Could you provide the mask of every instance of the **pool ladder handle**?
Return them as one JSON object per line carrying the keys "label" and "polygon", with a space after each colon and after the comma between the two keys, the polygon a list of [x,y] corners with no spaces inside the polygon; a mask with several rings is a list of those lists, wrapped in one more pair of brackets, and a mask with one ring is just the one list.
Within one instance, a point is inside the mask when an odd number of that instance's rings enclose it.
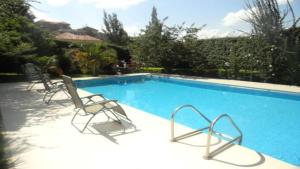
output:
{"label": "pool ladder handle", "polygon": [[171,119],[171,141],[173,142],[187,138],[198,134],[203,133],[201,132],[209,128],[209,125],[208,127],[204,127],[204,128],[193,131],[179,136],[175,137],[174,130],[174,125],[175,121],[174,120],[175,116],[177,113],[178,112],[184,108],[189,108],[193,110],[193,111],[197,113],[202,117],[210,124],[211,124],[211,121],[197,109],[192,105],[185,105],[181,106],[177,108],[176,108],[174,112],[172,112]]}
{"label": "pool ladder handle", "polygon": [[[209,130],[207,140],[206,152],[204,156],[202,157],[205,159],[210,159],[219,153],[225,150],[231,146],[234,142],[238,141],[238,144],[241,144],[243,136],[242,132],[233,120],[228,114],[223,114],[214,119],[214,120],[211,124],[209,128]],[[240,135],[234,138],[228,137],[229,136],[225,137],[221,134],[223,133],[217,133],[214,129],[215,124],[222,118],[227,118],[234,128],[238,131],[239,134]],[[224,138],[229,139],[231,140],[229,141],[223,145],[211,152],[210,151],[211,137],[213,134],[218,135]]]}
{"label": "pool ladder handle", "polygon": [[[209,159],[210,159],[219,153],[230,147],[234,142],[238,141],[239,144],[241,144],[243,136],[242,132],[232,119],[228,114],[223,114],[214,119],[213,123],[204,115],[197,109],[194,106],[190,105],[184,105],[179,107],[172,113],[171,118],[171,141],[173,142],[187,138],[198,134],[202,133],[202,131],[208,129],[206,152],[203,158],[208,160]],[[207,121],[210,125],[201,129],[196,130],[182,135],[175,137],[174,130],[174,120],[176,113],[184,108],[190,108],[195,112],[197,113]],[[225,137],[222,133],[217,133],[214,129],[215,124],[222,118],[227,118],[234,128],[238,131],[240,135],[234,138],[229,137]],[[218,135],[224,138],[229,139],[231,140],[228,142],[211,152],[210,151],[211,137],[213,134]]]}

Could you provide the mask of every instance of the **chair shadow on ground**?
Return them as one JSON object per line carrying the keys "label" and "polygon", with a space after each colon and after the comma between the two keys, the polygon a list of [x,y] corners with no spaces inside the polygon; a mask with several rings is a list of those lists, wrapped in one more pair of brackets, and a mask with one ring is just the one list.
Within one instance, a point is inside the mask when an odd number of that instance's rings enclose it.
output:
{"label": "chair shadow on ground", "polygon": [[[133,123],[126,121],[128,120],[122,120],[121,118],[121,123],[120,123],[117,121],[108,119],[107,121],[96,122],[94,123],[89,124],[85,131],[84,130],[83,134],[90,134],[101,135],[103,136],[112,142],[116,144],[120,144],[117,141],[116,137],[128,134],[133,133],[140,131]],[[73,126],[80,132],[82,131],[78,125],[84,125],[84,123],[72,123]]]}

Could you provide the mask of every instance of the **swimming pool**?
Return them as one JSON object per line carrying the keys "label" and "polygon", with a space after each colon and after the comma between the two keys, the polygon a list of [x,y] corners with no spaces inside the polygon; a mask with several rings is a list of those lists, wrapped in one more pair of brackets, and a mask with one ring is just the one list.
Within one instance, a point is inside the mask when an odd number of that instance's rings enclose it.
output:
{"label": "swimming pool", "polygon": [[[186,104],[192,104],[208,117],[212,120],[219,115],[225,113],[230,115],[243,132],[243,141],[242,145],[284,161],[296,165],[300,167],[300,94],[269,91],[223,85],[171,78],[149,75],[143,76],[135,76],[127,77],[109,78],[98,80],[88,80],[76,81],[77,87],[92,93],[101,93],[110,99],[116,99],[123,103],[169,120],[172,111],[179,106]],[[193,128],[202,127],[203,123],[196,114],[187,111],[178,115],[175,120],[180,123]],[[225,122],[221,122],[217,128],[218,131],[224,132],[230,135],[235,135],[234,131]]]}

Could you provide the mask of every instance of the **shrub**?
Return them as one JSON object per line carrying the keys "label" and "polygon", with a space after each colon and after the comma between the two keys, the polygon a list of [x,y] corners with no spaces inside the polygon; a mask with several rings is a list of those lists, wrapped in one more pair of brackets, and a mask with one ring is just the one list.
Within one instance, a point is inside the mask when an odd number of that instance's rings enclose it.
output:
{"label": "shrub", "polygon": [[92,43],[88,44],[84,44],[80,49],[74,49],[73,51],[69,52],[72,57],[73,61],[74,60],[73,64],[79,68],[81,73],[85,74],[90,73],[94,75],[96,75],[100,72],[105,73],[111,73],[113,72],[113,68],[117,63],[117,54],[115,50],[109,47],[104,43]]}
{"label": "shrub", "polygon": [[51,56],[35,56],[37,57],[33,57],[32,60],[35,64],[36,63],[43,68],[46,68],[49,63],[55,56],[49,57]]}
{"label": "shrub", "polygon": [[100,65],[100,71],[101,69],[103,73],[113,73],[114,70],[113,69],[114,65],[116,65],[118,60],[117,57],[117,52],[113,49],[109,49],[109,48],[107,49],[100,54],[102,55],[98,56],[98,57]]}
{"label": "shrub", "polygon": [[75,62],[74,62],[78,67],[79,68],[81,73],[85,74],[89,73],[89,67],[88,56],[87,52],[77,51],[75,51],[74,54],[74,58],[73,58]]}
{"label": "shrub", "polygon": [[71,68],[71,62],[70,58],[65,55],[59,55],[58,57],[57,55],[58,66],[62,69],[65,74],[67,74],[71,72],[72,71]]}

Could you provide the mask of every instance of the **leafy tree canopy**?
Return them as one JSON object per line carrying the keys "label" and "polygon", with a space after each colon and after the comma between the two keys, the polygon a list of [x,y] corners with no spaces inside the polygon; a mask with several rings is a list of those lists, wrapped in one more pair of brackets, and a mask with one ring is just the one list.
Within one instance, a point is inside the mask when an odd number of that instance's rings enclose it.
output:
{"label": "leafy tree canopy", "polygon": [[0,55],[11,56],[19,56],[24,54],[28,54],[35,50],[34,45],[31,39],[30,35],[30,31],[33,26],[33,16],[29,12],[29,5],[27,1],[21,0],[8,0],[1,2],[0,8],[0,19],[1,23],[0,28]]}
{"label": "leafy tree canopy", "polygon": [[103,29],[103,31],[105,34],[107,38],[111,43],[122,46],[127,45],[129,38],[127,33],[124,29],[122,24],[118,19],[116,13],[108,14],[104,11],[104,15],[103,22],[104,20],[105,29]]}
{"label": "leafy tree canopy", "polygon": [[[285,11],[280,10],[277,0],[254,0],[251,2],[246,3],[247,7],[250,11],[250,13],[246,21],[251,24],[253,34],[258,37],[265,39],[269,43],[271,56],[270,70],[269,73],[273,82],[277,82],[285,77],[290,76],[292,81],[300,74],[300,68],[298,64],[300,59],[298,55],[299,41],[297,37],[297,31],[296,26],[300,19],[300,18],[296,18],[292,7],[289,0],[287,0],[287,7]],[[287,17],[291,13],[292,20],[292,24],[289,24]]]}
{"label": "leafy tree canopy", "polygon": [[4,0],[6,1],[1,1],[0,6],[0,55],[1,71],[17,71],[20,63],[25,59],[32,56],[39,55],[52,55],[55,50],[51,50],[56,44],[50,39],[48,35],[37,27],[34,23],[33,19],[35,18],[32,14],[29,9],[30,7],[29,0]]}

